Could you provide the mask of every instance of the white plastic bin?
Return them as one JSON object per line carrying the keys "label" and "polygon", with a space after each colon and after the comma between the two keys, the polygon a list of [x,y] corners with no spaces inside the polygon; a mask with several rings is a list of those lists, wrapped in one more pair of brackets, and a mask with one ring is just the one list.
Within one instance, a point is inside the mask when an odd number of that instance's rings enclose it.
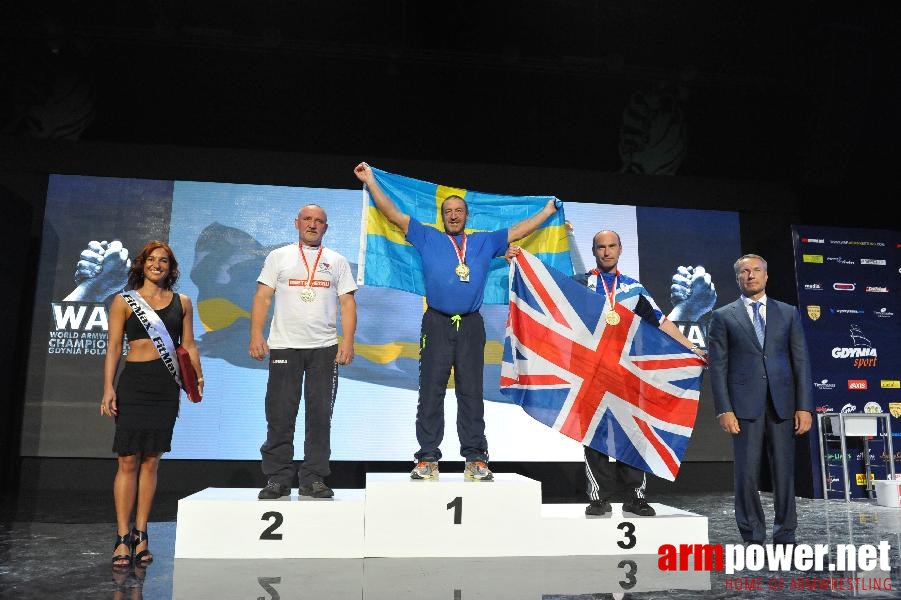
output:
{"label": "white plastic bin", "polygon": [[878,505],[888,507],[901,508],[901,480],[874,480],[875,485],[876,499]]}

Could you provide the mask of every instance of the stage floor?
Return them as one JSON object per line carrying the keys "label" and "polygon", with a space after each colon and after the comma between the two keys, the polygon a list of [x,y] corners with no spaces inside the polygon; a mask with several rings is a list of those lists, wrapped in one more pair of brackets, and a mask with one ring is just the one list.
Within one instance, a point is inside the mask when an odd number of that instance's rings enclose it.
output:
{"label": "stage floor", "polygon": [[[0,515],[0,597],[21,599],[40,598],[98,598],[164,600],[172,598],[213,599],[230,598],[394,598],[494,598],[532,598],[546,600],[606,598],[662,598],[691,599],[739,597],[792,598],[899,597],[901,593],[901,509],[878,506],[871,500],[851,501],[798,499],[799,517],[798,544],[828,544],[833,551],[838,544],[873,545],[887,541],[890,570],[817,572],[793,569],[700,573],[657,570],[657,555],[623,557],[633,562],[622,566],[618,556],[572,557],[413,559],[404,558],[255,560],[174,559],[177,497],[160,495],[149,530],[155,561],[145,569],[114,576],[109,564],[114,532],[109,494],[51,493],[4,498]],[[648,499],[708,516],[710,544],[737,545],[741,542],[735,526],[731,493],[659,496]],[[830,577],[845,589],[815,591],[791,589],[816,579],[820,587]],[[579,589],[595,570],[604,574],[596,589]],[[768,522],[772,520],[772,497],[765,493],[763,499]],[[761,585],[761,591],[736,590],[736,586]]]}

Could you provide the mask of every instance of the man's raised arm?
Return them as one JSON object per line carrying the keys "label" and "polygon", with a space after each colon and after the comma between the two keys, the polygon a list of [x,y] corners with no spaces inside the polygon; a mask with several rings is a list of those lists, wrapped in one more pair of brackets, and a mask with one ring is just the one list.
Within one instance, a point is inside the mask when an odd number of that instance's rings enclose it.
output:
{"label": "man's raised arm", "polygon": [[556,198],[550,198],[545,206],[536,214],[526,219],[515,224],[508,229],[508,244],[524,238],[536,231],[545,221],[557,211],[556,202]]}
{"label": "man's raised arm", "polygon": [[400,211],[393,202],[383,191],[376,180],[375,176],[368,164],[363,161],[353,170],[358,179],[366,185],[372,198],[378,209],[389,221],[399,228],[406,236],[410,220],[410,216]]}

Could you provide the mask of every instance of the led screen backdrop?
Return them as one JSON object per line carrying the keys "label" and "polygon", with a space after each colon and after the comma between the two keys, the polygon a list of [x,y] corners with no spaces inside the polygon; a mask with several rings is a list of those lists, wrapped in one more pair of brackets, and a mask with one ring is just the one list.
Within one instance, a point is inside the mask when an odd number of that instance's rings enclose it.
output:
{"label": "led screen backdrop", "polygon": [[[323,243],[346,256],[356,271],[363,197],[361,189],[335,189],[52,175],[49,183],[30,354],[22,454],[26,456],[109,457],[114,424],[98,415],[106,337],[106,311],[112,295],[124,284],[128,261],[150,239],[169,240],[182,271],[177,290],[194,298],[196,334],[204,366],[206,385],[203,403],[182,402],[169,458],[257,460],[266,429],[263,406],[268,364],[250,359],[247,352],[251,300],[265,255],[274,248],[297,240],[293,221],[301,205],[314,202],[327,210],[330,226]],[[333,422],[332,460],[409,461],[417,448],[414,431],[417,392],[419,323],[424,299],[394,289],[363,287],[357,293],[358,315],[355,362],[341,369]],[[731,263],[740,252],[738,215],[732,212],[679,210],[565,201],[566,217],[572,224],[573,263],[577,271],[593,268],[591,238],[598,229],[611,228],[621,233],[624,249],[620,269],[641,278],[666,313],[686,301],[685,292],[671,293],[672,276],[681,268],[703,265],[714,281],[729,290],[726,294],[697,293],[695,314],[681,310],[680,326],[698,343],[705,344],[705,315],[735,297]],[[486,402],[486,429],[492,461],[582,461],[581,445],[529,418],[517,405]],[[485,391],[487,400],[501,400],[498,385],[506,306],[486,306],[482,307],[487,331]],[[688,459],[728,460],[727,441],[713,429],[705,394]],[[80,253],[94,241],[112,248],[98,277],[75,273]],[[454,426],[456,405],[451,389],[446,404],[448,426],[442,451],[449,458],[460,455]],[[303,432],[302,409],[296,431]]]}

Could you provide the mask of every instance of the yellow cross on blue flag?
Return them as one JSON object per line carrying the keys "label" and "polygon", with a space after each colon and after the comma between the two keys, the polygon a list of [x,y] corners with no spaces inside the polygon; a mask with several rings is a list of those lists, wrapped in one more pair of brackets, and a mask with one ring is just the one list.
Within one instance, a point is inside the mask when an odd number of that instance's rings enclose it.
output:
{"label": "yellow cross on blue flag", "polygon": [[[552,196],[511,196],[485,193],[432,183],[382,171],[373,167],[372,171],[379,185],[400,211],[428,226],[444,231],[440,207],[448,196],[455,195],[464,199],[469,208],[465,232],[492,231],[509,227],[532,216],[543,208]],[[384,217],[376,207],[364,185],[363,198],[362,231],[357,276],[358,284],[398,289],[425,296],[425,288],[420,257],[416,249],[405,240],[403,232]],[[566,274],[572,274],[573,270],[562,202],[554,197],[558,210],[533,233],[516,243],[533,254],[546,264]],[[483,300],[487,304],[507,304],[509,296],[508,282],[509,264],[500,256],[491,263]]]}

